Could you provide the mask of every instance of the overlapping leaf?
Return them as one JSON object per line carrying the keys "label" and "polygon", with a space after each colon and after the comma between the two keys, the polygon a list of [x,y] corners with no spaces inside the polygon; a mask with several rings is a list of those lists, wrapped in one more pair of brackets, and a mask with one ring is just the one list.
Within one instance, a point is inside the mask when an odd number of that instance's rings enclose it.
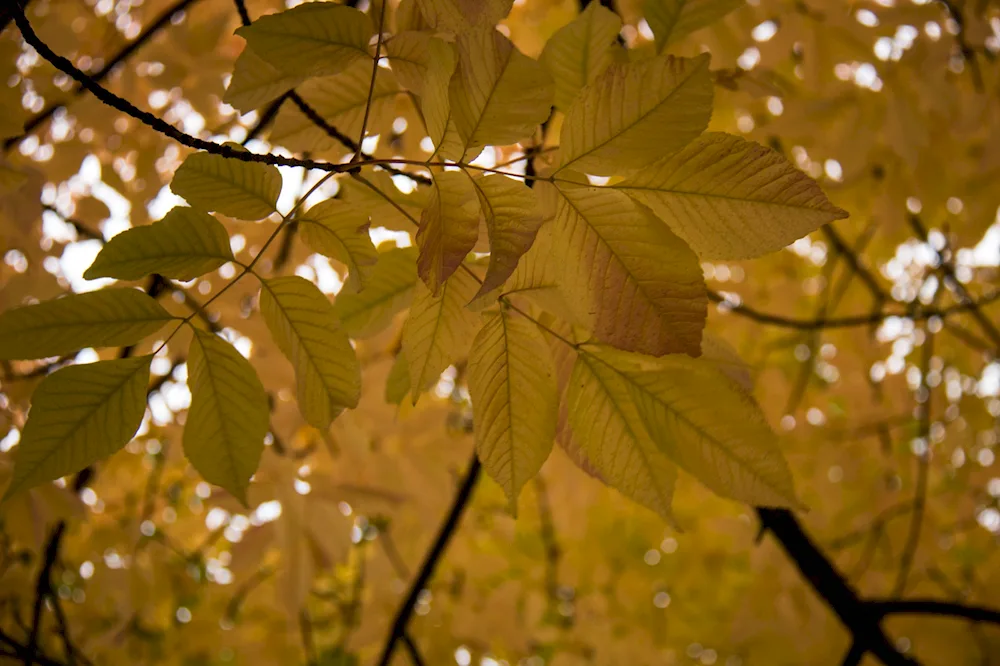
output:
{"label": "overlapping leaf", "polygon": [[538,471],[550,453],[555,434],[558,403],[558,390],[553,363],[543,338],[534,323],[506,312],[500,312],[490,317],[473,342],[469,363],[469,389],[474,409],[474,423],[477,452],[486,472],[501,485],[508,497],[512,514],[516,512],[516,502],[522,488]]}
{"label": "overlapping leaf", "polygon": [[214,334],[198,330],[194,334],[188,356],[188,382],[192,395],[183,436],[183,446],[186,458],[206,480],[225,489],[242,502],[246,504],[246,493],[250,478],[256,470],[264,447],[264,438],[268,430],[269,412],[268,398],[253,367],[234,347]]}
{"label": "overlapping leaf", "polygon": [[217,211],[228,216],[245,220],[258,220],[268,216],[275,211],[282,184],[280,173],[275,166],[261,163],[242,161],[204,152],[190,154],[175,173],[171,182],[171,190],[188,201],[193,207],[208,212]]}
{"label": "overlapping leaf", "polygon": [[470,27],[482,24],[495,25],[509,13],[514,0],[415,0],[426,21],[430,26],[439,30],[459,34]]}
{"label": "overlapping leaf", "polygon": [[13,477],[4,499],[22,490],[77,472],[121,449],[133,436],[140,426],[146,407],[146,392],[152,355],[132,358],[97,362],[64,368],[46,377],[39,385],[32,396],[32,407],[19,444]]}
{"label": "overlapping leaf", "polygon": [[161,220],[150,225],[129,229],[114,237],[107,243],[84,274],[87,279],[109,277],[124,280],[136,280],[153,273],[177,280],[190,280],[205,274],[234,259],[225,227],[211,215],[185,207],[175,207]]}
{"label": "overlapping leaf", "polygon": [[306,3],[285,11],[261,17],[250,25],[239,28],[236,33],[248,41],[246,46],[271,65],[287,75],[304,77],[336,74],[358,60],[370,58],[368,45],[372,32],[371,22],[365,14],[353,8],[330,2]]}
{"label": "overlapping leaf", "polygon": [[416,280],[416,248],[408,247],[391,249],[381,253],[366,288],[356,294],[341,292],[335,299],[334,310],[344,330],[353,338],[363,338],[376,334],[389,325],[393,316],[409,306],[413,299]]}
{"label": "overlapping leaf", "polygon": [[555,84],[554,105],[563,112],[569,109],[579,92],[607,69],[612,63],[625,59],[625,52],[617,42],[622,23],[618,15],[598,2],[590,2],[578,17],[555,33],[547,42],[540,58],[540,62],[550,74]]}
{"label": "overlapping leaf", "polygon": [[234,71],[223,98],[224,102],[245,113],[252,111],[270,102],[301,83],[305,78],[297,76],[290,76],[269,64],[249,48],[245,48],[234,64]]}
{"label": "overlapping leaf", "polygon": [[476,191],[469,179],[463,172],[451,171],[434,175],[434,187],[429,205],[423,212],[415,240],[419,253],[417,268],[420,277],[433,293],[437,293],[443,284],[457,269],[476,244],[479,236],[479,219],[480,209]]}
{"label": "overlapping leaf", "polygon": [[707,133],[677,152],[615,186],[650,208],[702,257],[729,259],[748,258],[778,250],[829,222],[846,217],[846,213],[829,202],[817,184],[774,151],[736,136],[719,133]]}
{"label": "overlapping leaf", "polygon": [[364,288],[379,256],[368,232],[370,224],[368,213],[358,207],[337,199],[328,199],[314,206],[297,218],[302,239],[314,251],[341,262],[348,267],[347,288],[354,292]]}
{"label": "overlapping leaf", "polygon": [[732,11],[747,3],[743,0],[645,0],[643,7],[645,17],[654,34],[657,50],[661,51],[667,46],[679,40],[698,29],[708,26]]}
{"label": "overlapping leaf", "polygon": [[562,287],[579,320],[586,323],[597,339],[622,349],[656,355],[677,352],[698,355],[707,311],[707,297],[700,265],[694,253],[659,221],[635,207],[626,196],[613,190],[560,183],[558,208],[553,230],[553,244],[563,271]]}
{"label": "overlapping leaf", "polygon": [[141,291],[124,288],[111,288],[98,291],[72,295],[8,311],[0,315],[0,359],[31,359],[61,355],[84,348],[134,345],[155,332],[175,318],[153,299]]}
{"label": "overlapping leaf", "polygon": [[713,86],[708,67],[709,58],[707,54],[691,59],[663,56],[621,64],[613,64],[581,92],[567,112],[560,135],[561,169],[570,166],[576,171],[605,176],[637,170],[686,144],[704,131],[711,116]]}

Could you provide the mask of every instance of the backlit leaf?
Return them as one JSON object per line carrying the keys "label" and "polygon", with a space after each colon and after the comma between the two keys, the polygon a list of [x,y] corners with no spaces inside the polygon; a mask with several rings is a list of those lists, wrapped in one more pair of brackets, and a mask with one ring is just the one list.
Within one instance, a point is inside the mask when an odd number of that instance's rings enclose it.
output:
{"label": "backlit leaf", "polygon": [[673,521],[671,504],[677,472],[675,465],[655,444],[643,425],[640,415],[630,393],[628,384],[612,369],[586,354],[579,354],[568,383],[567,410],[574,441],[578,443],[586,459],[601,479],[630,498],[651,509],[668,521]]}
{"label": "backlit leaf", "polygon": [[340,328],[333,307],[325,295],[312,283],[302,277],[290,276],[261,281],[260,310],[278,346],[295,367],[298,404],[307,423],[324,430],[343,409],[357,407],[361,388],[361,371],[359,362],[347,336]]}
{"label": "backlit leaf", "polygon": [[395,357],[386,380],[385,393],[385,399],[387,403],[395,405],[400,405],[410,391],[411,385],[408,364],[405,354],[401,350]]}
{"label": "backlit leaf", "polygon": [[571,165],[576,170],[590,174],[607,176],[639,169],[686,144],[704,131],[711,116],[713,87],[708,67],[709,57],[705,54],[692,59],[663,56],[621,64],[613,64],[581,92],[567,112],[560,135],[561,169]]}
{"label": "backlit leaf", "polygon": [[479,284],[467,271],[459,270],[444,285],[436,297],[422,284],[417,284],[417,293],[402,332],[402,346],[408,362],[412,396],[415,402],[420,393],[438,380],[441,374],[450,364],[466,355],[481,318],[465,307],[476,293]]}
{"label": "backlit leaf", "polygon": [[535,476],[550,453],[555,434],[558,404],[558,391],[554,366],[544,339],[534,323],[508,312],[499,312],[490,317],[473,342],[469,363],[469,389],[473,406],[476,450],[487,473],[501,485],[509,500],[511,513],[516,514],[517,499],[523,486]]}
{"label": "backlit leaf", "polygon": [[228,216],[245,220],[258,220],[268,216],[275,211],[282,184],[281,175],[275,166],[261,163],[247,162],[204,152],[190,154],[175,173],[171,182],[171,190],[188,201],[193,207],[208,212],[217,211]]}
{"label": "backlit leaf", "polygon": [[192,340],[187,361],[191,403],[186,419],[183,440],[184,455],[206,481],[221,487],[246,504],[246,493],[250,478],[256,470],[264,447],[264,438],[268,430],[269,412],[268,398],[253,367],[231,344],[211,333],[196,329]]}
{"label": "backlit leaf", "polygon": [[507,15],[511,8],[513,0],[415,0],[426,21],[430,26],[439,30],[457,33],[477,24],[487,24],[491,26],[496,24]]}
{"label": "backlit leaf", "polygon": [[12,480],[6,492],[5,499],[17,492],[76,472],[116,452],[128,443],[140,426],[146,407],[146,392],[152,355],[132,358],[97,362],[63,368],[46,377],[34,392],[30,414],[21,436]]}
{"label": "backlit leaf", "polygon": [[629,354],[609,348],[587,348],[585,353],[609,368],[613,368],[627,385],[647,430],[661,450],[676,463],[718,494],[756,505],[798,507],[790,472],[772,431],[754,400],[709,362],[680,355],[672,355],[656,359]]}
{"label": "backlit leaf", "polygon": [[111,288],[98,291],[72,295],[7,311],[0,315],[0,359],[31,359],[61,355],[84,348],[134,345],[154,333],[175,318],[158,303],[141,291],[125,288]]}
{"label": "backlit leaf", "polygon": [[535,193],[522,182],[502,175],[488,175],[472,179],[485,220],[490,242],[490,260],[486,275],[477,296],[487,293],[504,283],[516,269],[519,260],[530,248],[542,223],[539,201]]}
{"label": "backlit leaf", "polygon": [[290,76],[269,64],[249,48],[245,48],[235,62],[233,74],[223,98],[224,102],[245,113],[263,106],[300,84],[305,78],[297,76]]}
{"label": "backlit leaf", "polygon": [[597,339],[622,349],[656,355],[677,352],[698,355],[707,311],[707,297],[700,265],[693,252],[656,219],[632,205],[627,197],[613,190],[560,183],[560,196],[552,241],[564,271],[562,286],[579,320],[586,323]]}
{"label": "backlit leaf", "polygon": [[679,40],[698,29],[708,26],[732,11],[746,4],[745,0],[646,0],[643,4],[644,15],[654,34],[657,50],[662,51],[666,46]]}
{"label": "backlit leaf", "polygon": [[550,74],[555,84],[555,107],[563,111],[568,109],[580,91],[625,54],[617,40],[622,24],[618,15],[598,2],[590,2],[578,17],[555,33],[547,42],[540,58],[540,62]]}
{"label": "backlit leaf", "polygon": [[483,146],[491,144],[504,145],[514,143],[531,135],[550,114],[555,87],[550,76],[540,64],[520,52],[509,39],[495,29],[493,24],[482,24],[458,34],[457,41],[458,65],[450,87],[452,116],[464,146],[463,152],[469,160],[474,158]]}
{"label": "backlit leaf", "polygon": [[162,220],[149,225],[129,229],[113,237],[104,247],[84,274],[85,279],[108,277],[124,280],[136,280],[153,273],[177,280],[190,280],[209,272],[234,259],[225,227],[211,215],[185,207],[174,207]]}
{"label": "backlit leaf", "polygon": [[348,267],[347,288],[354,292],[364,288],[379,256],[369,234],[369,216],[359,208],[340,200],[330,198],[312,207],[297,218],[302,239],[313,250],[328,257],[335,259]]}
{"label": "backlit leaf", "polygon": [[371,61],[368,46],[373,28],[368,17],[356,9],[331,2],[313,2],[303,4],[285,11],[261,17],[250,25],[239,28],[236,33],[248,41],[246,46],[271,65],[288,75],[305,77],[336,74],[361,58]]}
{"label": "backlit leaf", "polygon": [[778,250],[829,222],[846,217],[846,212],[832,205],[815,182],[774,151],[736,136],[719,133],[707,133],[672,155],[615,186],[650,208],[701,256],[707,258],[734,259],[750,258]]}
{"label": "backlit leaf", "polygon": [[334,310],[344,330],[353,338],[363,338],[376,334],[389,325],[393,316],[409,306],[413,299],[416,280],[416,248],[408,247],[391,249],[381,253],[366,288],[356,294],[340,292],[334,300]]}
{"label": "backlit leaf", "polygon": [[480,208],[475,189],[466,174],[455,171],[435,174],[430,203],[421,216],[420,227],[414,240],[419,250],[417,269],[421,278],[433,293],[437,293],[444,282],[451,276],[474,247],[479,237],[479,220]]}

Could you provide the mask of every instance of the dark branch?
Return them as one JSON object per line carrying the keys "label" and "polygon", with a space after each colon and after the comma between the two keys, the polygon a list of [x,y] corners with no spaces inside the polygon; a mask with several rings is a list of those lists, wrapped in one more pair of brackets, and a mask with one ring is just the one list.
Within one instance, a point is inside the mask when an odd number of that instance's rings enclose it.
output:
{"label": "dark branch", "polygon": [[902,615],[929,615],[964,618],[976,622],[992,623],[1000,625],[1000,610],[945,601],[926,599],[900,599],[898,600],[871,600],[866,603],[874,613],[881,617],[897,614]]}

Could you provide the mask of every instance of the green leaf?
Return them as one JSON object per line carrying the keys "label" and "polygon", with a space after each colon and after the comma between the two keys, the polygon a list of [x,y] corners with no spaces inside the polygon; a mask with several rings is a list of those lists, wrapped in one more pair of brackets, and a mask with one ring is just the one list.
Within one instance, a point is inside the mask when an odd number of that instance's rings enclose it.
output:
{"label": "green leaf", "polygon": [[590,2],[579,16],[556,32],[547,42],[539,60],[549,73],[555,84],[555,107],[565,112],[583,88],[592,82],[613,63],[625,59],[625,52],[617,41],[622,25],[621,20],[617,14],[603,6],[600,2]]}
{"label": "green leaf", "polygon": [[475,246],[479,236],[480,225],[479,220],[480,208],[475,189],[465,173],[457,171],[436,173],[430,203],[421,216],[420,226],[415,237],[415,242],[418,248],[417,272],[432,293],[438,293],[442,285],[458,268]]}
{"label": "green leaf", "polygon": [[521,257],[531,248],[542,222],[539,202],[535,192],[520,181],[499,174],[472,178],[485,220],[490,242],[490,258],[486,275],[476,297],[483,295],[502,285],[514,272]]}
{"label": "green leaf", "polygon": [[261,107],[302,83],[305,78],[289,76],[269,64],[249,48],[245,48],[235,62],[233,74],[223,97],[223,102],[229,104],[244,114]]}
{"label": "green leaf", "polygon": [[[368,103],[372,72],[371,61],[357,61],[337,75],[311,79],[296,88],[297,92],[315,112],[331,125],[353,140],[357,140]],[[281,108],[269,135],[269,142],[284,146],[293,151],[321,151],[336,147],[342,149],[341,144],[302,112],[296,104],[286,103]],[[380,69],[371,96],[369,127],[377,126],[387,113],[393,111],[400,88],[393,71]]]}
{"label": "green leaf", "polygon": [[539,63],[524,55],[503,35],[496,31],[493,24],[482,24],[458,34],[457,41],[458,65],[450,86],[452,116],[464,146],[462,153],[469,159],[473,159],[484,145],[505,145],[514,143],[533,134],[538,125],[547,119],[551,110],[554,88],[551,77]]}
{"label": "green leaf", "polygon": [[341,262],[349,268],[345,287],[352,291],[357,291],[367,286],[371,272],[376,264],[379,256],[369,234],[370,219],[367,213],[358,207],[337,199],[328,199],[310,208],[297,219],[302,240],[314,251]]}
{"label": "green leaf", "polygon": [[409,365],[412,398],[415,403],[419,394],[438,381],[442,372],[456,360],[466,355],[471,341],[480,323],[480,317],[465,307],[473,297],[479,285],[476,279],[466,271],[459,270],[446,282],[437,296],[433,295],[422,283],[418,284],[416,297],[402,331],[402,347]]}
{"label": "green leaf", "polygon": [[33,394],[31,408],[17,451],[13,477],[4,496],[4,500],[20,491],[75,473],[121,449],[133,436],[140,426],[146,407],[146,392],[152,355],[132,358],[97,362],[63,368],[44,378]]}
{"label": "green leaf", "polygon": [[268,63],[287,75],[305,77],[337,74],[359,59],[371,61],[368,46],[372,31],[371,22],[365,14],[353,8],[330,2],[314,2],[303,4],[285,11],[261,17],[250,25],[239,28],[235,33],[247,40],[247,46]]}
{"label": "green leaf", "polygon": [[369,337],[381,331],[389,325],[395,315],[409,306],[413,299],[416,280],[416,248],[402,248],[394,248],[380,254],[378,262],[372,272],[368,286],[357,294],[339,293],[334,302],[334,310],[344,330],[353,338]]}
{"label": "green leaf", "polygon": [[419,7],[428,25],[439,30],[459,34],[473,26],[487,24],[491,26],[495,25],[509,13],[514,0],[416,0]]}
{"label": "green leaf", "polygon": [[158,303],[143,292],[128,288],[110,288],[97,291],[72,295],[11,310],[0,314],[0,359],[8,360],[41,358],[61,355],[84,348],[134,345],[160,329],[167,322],[176,319]]}
{"label": "green leaf", "polygon": [[645,17],[654,34],[657,51],[661,51],[668,45],[678,41],[696,30],[708,26],[732,11],[746,4],[744,0],[645,0],[643,7]]}
{"label": "green leaf", "polygon": [[275,211],[282,184],[280,173],[275,166],[261,163],[242,161],[204,152],[190,154],[175,173],[171,183],[171,190],[188,201],[193,207],[208,212],[216,211],[233,218],[245,220],[257,220],[267,217]]}
{"label": "green leaf", "polygon": [[596,339],[622,349],[656,355],[678,352],[698,355],[707,312],[707,296],[701,267],[694,253],[668,229],[651,215],[639,209],[624,195],[612,189],[584,187],[560,182],[556,217],[553,229],[553,247],[563,274],[560,284],[577,319],[593,331]]}
{"label": "green leaf", "polygon": [[347,336],[340,328],[338,320],[328,299],[315,285],[302,277],[290,276],[263,280],[260,295],[260,310],[267,325],[278,346],[295,367],[297,395],[300,410],[308,423],[319,429],[326,429],[337,415],[345,408],[357,407],[361,389],[361,371],[360,364]]}
{"label": "green leaf", "polygon": [[614,186],[648,207],[702,257],[726,259],[750,258],[778,250],[831,221],[847,217],[847,213],[831,204],[815,182],[774,151],[736,136],[719,133],[707,133],[672,155]]}
{"label": "green leaf", "polygon": [[554,365],[545,342],[535,324],[523,318],[514,318],[511,313],[503,311],[491,316],[474,340],[469,361],[469,389],[472,403],[477,453],[487,473],[502,486],[509,500],[511,513],[516,514],[517,499],[523,486],[536,475],[550,453],[555,435],[558,404],[558,390]]}
{"label": "green leaf", "polygon": [[666,455],[717,494],[755,505],[801,507],[795,496],[791,474],[772,431],[754,400],[710,363],[680,355],[657,358],[644,357],[608,348],[588,347],[582,351],[613,370],[626,382],[647,431]]}
{"label": "green leaf", "polygon": [[123,280],[136,280],[153,273],[177,280],[190,280],[216,269],[233,259],[228,232],[224,226],[211,215],[184,207],[174,207],[162,220],[149,225],[127,230],[110,239],[84,274],[85,279],[108,277]]}
{"label": "green leaf", "polygon": [[215,335],[201,330],[195,330],[188,356],[188,383],[192,395],[183,436],[184,455],[206,481],[222,487],[246,505],[247,486],[258,466],[269,424],[269,405],[267,396],[253,367],[233,346]]}
{"label": "green leaf", "polygon": [[713,85],[708,67],[709,57],[705,54],[692,59],[663,56],[622,64],[614,64],[583,90],[567,112],[560,134],[561,170],[571,165],[575,170],[595,175],[610,176],[621,172],[638,170],[686,144],[705,130],[712,113]]}
{"label": "green leaf", "polygon": [[586,460],[602,480],[635,501],[649,508],[671,523],[673,519],[671,505],[677,473],[676,467],[655,444],[643,425],[642,419],[630,393],[628,383],[613,370],[600,361],[585,354],[579,354],[568,383],[567,410],[574,441],[578,444]]}

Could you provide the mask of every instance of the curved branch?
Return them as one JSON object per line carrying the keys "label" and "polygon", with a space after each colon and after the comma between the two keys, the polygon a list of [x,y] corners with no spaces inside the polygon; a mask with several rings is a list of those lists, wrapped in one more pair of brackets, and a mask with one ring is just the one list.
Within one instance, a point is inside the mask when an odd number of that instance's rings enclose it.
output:
{"label": "curved branch", "polygon": [[1000,625],[1000,610],[945,601],[929,599],[896,599],[892,600],[872,600],[865,603],[880,617],[891,615],[930,615],[962,618],[976,622],[992,623]]}

